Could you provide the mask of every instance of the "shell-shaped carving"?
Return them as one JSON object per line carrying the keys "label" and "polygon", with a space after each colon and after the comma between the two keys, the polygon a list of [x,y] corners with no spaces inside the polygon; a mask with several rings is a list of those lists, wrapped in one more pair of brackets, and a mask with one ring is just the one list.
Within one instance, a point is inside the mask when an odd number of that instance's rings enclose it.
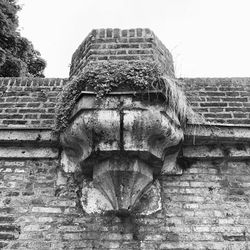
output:
{"label": "shell-shaped carving", "polygon": [[137,159],[130,159],[123,157],[119,158],[115,158],[109,159],[105,161],[94,167],[93,178],[93,182],[95,187],[99,189],[110,202],[112,204],[113,210],[118,211],[128,210],[132,210],[135,203],[140,197],[144,191],[153,180],[153,173],[151,168],[143,162]]}

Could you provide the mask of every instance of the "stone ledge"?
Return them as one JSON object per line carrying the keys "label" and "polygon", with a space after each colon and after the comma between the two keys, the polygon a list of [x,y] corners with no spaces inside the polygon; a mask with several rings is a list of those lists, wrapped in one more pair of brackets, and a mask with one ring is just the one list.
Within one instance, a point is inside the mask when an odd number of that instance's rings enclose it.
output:
{"label": "stone ledge", "polygon": [[[250,142],[250,126],[241,126],[235,125],[233,126],[217,124],[206,125],[192,124],[188,124],[184,132],[185,136],[184,145],[192,145],[211,144],[219,142],[222,143],[246,143]],[[15,127],[10,128],[0,128],[0,145],[5,145],[7,144],[14,145],[26,142],[27,144],[31,143],[35,145],[54,145],[56,146],[58,142],[56,136],[52,133],[52,129],[44,128],[33,128]]]}
{"label": "stone ledge", "polygon": [[183,156],[184,158],[193,159],[205,159],[209,160],[214,159],[220,159],[224,158],[232,160],[241,160],[250,159],[250,146],[248,145],[241,144],[240,146],[222,145],[205,146],[188,146],[183,148]]}
{"label": "stone ledge", "polygon": [[1,147],[0,145],[0,157],[1,159],[10,158],[15,158],[30,159],[37,158],[50,159],[54,159],[58,158],[59,154],[59,150],[57,148],[43,147],[32,148],[30,147]]}
{"label": "stone ledge", "polygon": [[13,127],[15,128],[0,128],[0,146],[3,145],[19,145],[23,146],[27,145],[52,146],[56,146],[57,144],[57,139],[55,135],[53,134],[51,129],[35,128],[17,128]]}
{"label": "stone ledge", "polygon": [[184,132],[185,137],[184,142],[185,145],[200,145],[218,143],[249,143],[250,141],[250,126],[233,126],[217,124],[200,125],[196,124],[191,124],[189,125],[188,125]]}
{"label": "stone ledge", "polygon": [[[250,127],[246,126],[236,126],[214,125],[199,125],[191,124],[193,125],[188,125],[185,131],[185,138],[183,150],[183,157],[188,158],[195,158],[199,159],[210,158],[219,158],[228,157],[231,159],[246,159],[250,158]],[[33,128],[0,128],[0,158],[58,158],[58,142],[56,137],[52,133],[51,129]],[[235,144],[243,145],[244,148],[239,149]],[[212,148],[208,144],[214,144],[219,145]],[[221,143],[227,145],[226,148],[220,147]]]}
{"label": "stone ledge", "polygon": [[59,154],[57,139],[55,135],[53,134],[51,129],[33,128],[19,128],[13,127],[15,128],[0,128],[0,158],[23,158],[27,159],[37,158],[54,159],[58,158]]}

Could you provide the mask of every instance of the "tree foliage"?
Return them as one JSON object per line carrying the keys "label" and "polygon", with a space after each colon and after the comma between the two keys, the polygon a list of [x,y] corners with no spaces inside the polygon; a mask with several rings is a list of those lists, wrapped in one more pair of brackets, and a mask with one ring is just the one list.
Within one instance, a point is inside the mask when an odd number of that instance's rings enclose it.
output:
{"label": "tree foliage", "polygon": [[27,39],[21,36],[18,30],[18,18],[17,13],[20,9],[20,6],[16,2],[16,0],[0,0],[0,77],[17,77],[21,76],[38,77],[44,77],[43,71],[46,66],[45,60],[40,57],[40,53],[35,50],[31,42]]}

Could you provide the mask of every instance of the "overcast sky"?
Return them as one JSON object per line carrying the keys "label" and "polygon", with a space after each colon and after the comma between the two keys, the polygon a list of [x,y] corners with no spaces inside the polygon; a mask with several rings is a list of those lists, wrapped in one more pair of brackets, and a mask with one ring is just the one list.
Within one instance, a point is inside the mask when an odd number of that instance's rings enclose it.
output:
{"label": "overcast sky", "polygon": [[45,73],[46,77],[68,77],[71,57],[75,50],[93,28],[151,28],[173,55],[175,63],[176,77],[250,77],[250,0],[18,0],[23,9],[19,12],[19,21],[21,34],[31,40],[35,48],[41,52],[42,56],[47,62],[47,67]]}

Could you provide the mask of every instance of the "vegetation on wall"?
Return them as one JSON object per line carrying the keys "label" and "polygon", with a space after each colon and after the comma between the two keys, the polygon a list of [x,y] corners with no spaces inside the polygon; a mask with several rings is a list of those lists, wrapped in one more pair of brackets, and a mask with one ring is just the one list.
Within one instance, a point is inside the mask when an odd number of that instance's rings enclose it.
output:
{"label": "vegetation on wall", "polygon": [[21,76],[36,77],[44,77],[43,71],[46,66],[45,60],[40,57],[40,53],[36,50],[34,48],[31,42],[27,39],[21,36],[17,29],[18,27],[18,18],[17,13],[20,9],[20,7],[15,0],[0,0],[0,77],[17,77]]}
{"label": "vegetation on wall", "polygon": [[96,99],[102,98],[105,95],[114,90],[139,91],[157,90],[163,92],[167,98],[167,104],[177,115],[182,125],[186,122],[186,111],[187,105],[185,96],[182,92],[177,80],[169,78],[163,74],[161,67],[156,62],[143,61],[130,63],[126,63],[117,61],[110,62],[106,61],[107,62],[93,62],[88,64],[84,69],[82,74],[70,80],[63,90],[59,99],[57,109],[56,126],[55,130],[59,132],[63,131],[68,125],[69,119],[72,111],[77,99],[81,93],[81,91],[92,91],[96,93]]}

